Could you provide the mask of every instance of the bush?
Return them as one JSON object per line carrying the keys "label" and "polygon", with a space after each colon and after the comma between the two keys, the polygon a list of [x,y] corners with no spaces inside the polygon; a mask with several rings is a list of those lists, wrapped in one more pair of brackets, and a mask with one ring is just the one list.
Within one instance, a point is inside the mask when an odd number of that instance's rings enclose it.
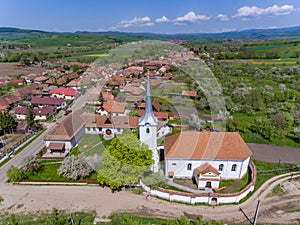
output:
{"label": "bush", "polygon": [[160,187],[165,187],[167,184],[167,179],[165,177],[161,176],[157,173],[152,173],[150,174],[146,176],[145,176],[143,180],[145,184],[151,188],[155,188],[153,189]]}
{"label": "bush", "polygon": [[22,168],[23,172],[26,173],[33,174],[37,172],[38,172],[41,167],[41,165],[39,161],[38,161],[36,156],[29,156],[24,159],[24,166]]}
{"label": "bush", "polygon": [[21,181],[24,177],[25,176],[22,170],[12,165],[11,165],[7,171],[6,173],[8,180],[8,182],[16,182]]}
{"label": "bush", "polygon": [[58,171],[58,174],[65,177],[65,178],[75,180],[88,177],[94,170],[86,161],[85,159],[72,155],[70,156],[65,158],[60,167]]}

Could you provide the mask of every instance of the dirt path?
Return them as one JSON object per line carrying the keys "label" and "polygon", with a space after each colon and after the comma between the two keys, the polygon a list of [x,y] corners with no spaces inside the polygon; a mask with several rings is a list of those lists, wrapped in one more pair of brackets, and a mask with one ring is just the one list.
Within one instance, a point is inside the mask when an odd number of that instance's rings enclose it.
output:
{"label": "dirt path", "polygon": [[0,195],[5,199],[0,205],[0,210],[14,213],[23,212],[40,212],[49,211],[55,208],[69,211],[96,210],[98,217],[107,216],[114,212],[126,211],[139,213],[145,215],[163,217],[176,218],[184,214],[192,216],[202,215],[206,219],[214,219],[229,223],[246,222],[245,218],[239,209],[240,206],[250,218],[253,218],[254,213],[257,202],[258,194],[264,192],[258,197],[262,200],[261,209],[261,213],[258,220],[259,223],[295,223],[295,219],[300,218],[299,213],[289,213],[288,216],[278,210],[274,213],[274,209],[280,209],[295,207],[299,207],[300,196],[300,192],[298,188],[294,188],[292,193],[288,192],[284,195],[269,198],[268,195],[277,184],[283,182],[283,180],[279,180],[271,184],[267,183],[246,202],[239,205],[234,205],[218,206],[214,207],[210,206],[194,206],[169,202],[150,197],[146,200],[144,196],[125,191],[113,193],[107,188],[102,188],[98,186],[26,186],[5,184],[0,186]]}

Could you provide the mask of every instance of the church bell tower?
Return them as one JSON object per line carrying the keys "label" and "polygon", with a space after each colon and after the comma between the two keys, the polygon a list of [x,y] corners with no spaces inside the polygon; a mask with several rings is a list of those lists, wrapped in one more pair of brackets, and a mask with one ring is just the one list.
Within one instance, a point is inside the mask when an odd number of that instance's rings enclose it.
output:
{"label": "church bell tower", "polygon": [[146,99],[145,98],[146,105],[145,109],[144,114],[139,120],[139,137],[141,142],[148,145],[149,149],[152,151],[152,155],[154,162],[153,168],[153,172],[158,172],[159,156],[157,150],[157,132],[158,120],[154,115],[152,106],[152,102],[150,86],[150,80],[148,75],[147,80],[147,82]]}

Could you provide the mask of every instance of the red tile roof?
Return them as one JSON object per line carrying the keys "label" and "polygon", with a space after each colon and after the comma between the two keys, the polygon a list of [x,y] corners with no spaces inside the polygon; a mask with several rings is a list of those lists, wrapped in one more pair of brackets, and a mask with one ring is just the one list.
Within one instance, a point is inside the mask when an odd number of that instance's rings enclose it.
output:
{"label": "red tile roof", "polygon": [[77,95],[78,93],[78,91],[72,88],[65,88],[61,87],[59,88],[55,88],[50,90],[49,92],[50,96],[52,94],[58,94],[67,96],[71,96],[73,97]]}
{"label": "red tile roof", "polygon": [[[55,110],[56,107],[52,106],[46,106],[42,108],[34,108],[34,114],[37,115],[47,115]],[[27,107],[17,107],[15,111],[15,114],[24,115],[26,115],[27,111]]]}
{"label": "red tile roof", "polygon": [[102,107],[104,110],[110,113],[124,113],[125,111],[125,107],[126,109],[125,105],[120,105],[119,103],[115,102],[107,102],[109,103],[104,103]]}
{"label": "red tile roof", "polygon": [[54,140],[59,141],[57,140],[64,141],[70,141],[79,131],[79,130],[83,128],[85,124],[82,118],[81,119],[82,110],[78,110],[80,111],[77,111],[68,116],[63,122],[58,124],[52,131],[51,130],[47,136],[46,134],[45,140]]}
{"label": "red tile roof", "polygon": [[197,95],[197,91],[191,91],[183,90],[182,93],[183,96],[194,97],[198,96]]}
{"label": "red tile roof", "polygon": [[165,139],[165,158],[173,158],[196,159],[214,159],[237,160],[245,160],[253,154],[241,137],[239,133],[235,132],[180,132],[182,133],[175,134]]}
{"label": "red tile roof", "polygon": [[208,163],[207,162],[194,169],[195,175],[205,175],[207,173],[211,172],[217,175],[221,174],[220,173],[216,168],[212,166]]}
{"label": "red tile roof", "polygon": [[[165,120],[169,118],[168,116],[169,116],[167,112],[154,112],[155,117],[159,118],[160,119],[165,119]],[[140,117],[144,115],[144,110],[140,110],[139,109],[138,114]]]}
{"label": "red tile roof", "polygon": [[63,142],[51,142],[48,147],[48,149],[53,150],[58,150],[62,151],[64,149],[65,145],[65,143]]}
{"label": "red tile roof", "polygon": [[36,105],[54,105],[59,106],[66,100],[59,98],[51,98],[47,97],[43,98],[39,97],[32,97],[31,102],[31,104]]}

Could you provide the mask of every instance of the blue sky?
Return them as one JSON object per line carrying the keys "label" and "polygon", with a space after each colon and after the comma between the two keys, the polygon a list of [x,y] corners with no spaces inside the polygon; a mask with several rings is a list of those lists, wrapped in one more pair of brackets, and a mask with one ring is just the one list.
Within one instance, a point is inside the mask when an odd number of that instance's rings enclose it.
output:
{"label": "blue sky", "polygon": [[70,32],[79,31],[105,31],[112,30],[128,32],[178,33],[206,33],[215,32],[234,31],[257,28],[274,28],[300,26],[300,0],[279,0],[275,1],[271,0],[149,0],[145,1],[129,0],[40,0],[0,0],[0,27],[13,27],[29,29],[39,29],[49,31],[66,31]]}

